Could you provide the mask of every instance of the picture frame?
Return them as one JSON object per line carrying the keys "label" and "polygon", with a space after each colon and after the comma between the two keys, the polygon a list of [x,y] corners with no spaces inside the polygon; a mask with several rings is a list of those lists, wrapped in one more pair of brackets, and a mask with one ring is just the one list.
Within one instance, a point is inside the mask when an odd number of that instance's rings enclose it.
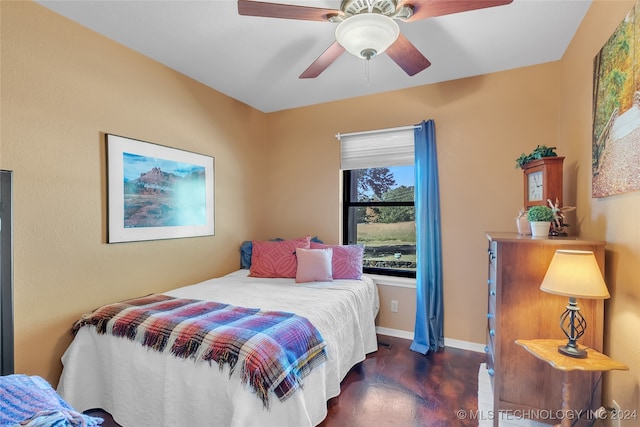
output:
{"label": "picture frame", "polygon": [[635,4],[595,57],[593,63],[593,113],[592,146],[592,198],[601,198],[640,190],[640,121],[640,89],[638,85],[640,78],[640,0],[636,0]]}
{"label": "picture frame", "polygon": [[214,235],[215,228],[214,223],[214,157],[204,155],[112,134],[106,134],[107,162],[108,218],[107,243],[116,243],[193,237]]}

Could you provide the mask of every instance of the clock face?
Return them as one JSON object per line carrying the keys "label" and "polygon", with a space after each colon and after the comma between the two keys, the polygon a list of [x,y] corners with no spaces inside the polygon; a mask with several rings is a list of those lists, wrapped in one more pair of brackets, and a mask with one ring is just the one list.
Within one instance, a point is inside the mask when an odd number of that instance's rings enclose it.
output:
{"label": "clock face", "polygon": [[538,172],[533,172],[528,175],[528,201],[538,201],[542,200],[543,196],[542,177],[542,171],[536,171]]}

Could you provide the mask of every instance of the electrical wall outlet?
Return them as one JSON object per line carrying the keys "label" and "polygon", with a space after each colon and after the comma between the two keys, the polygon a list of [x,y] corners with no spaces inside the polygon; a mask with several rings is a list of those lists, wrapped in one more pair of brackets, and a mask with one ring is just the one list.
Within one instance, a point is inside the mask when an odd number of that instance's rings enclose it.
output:
{"label": "electrical wall outlet", "polygon": [[398,311],[398,301],[396,300],[391,300],[391,304],[390,306],[391,312],[397,313]]}
{"label": "electrical wall outlet", "polygon": [[621,427],[621,409],[619,404],[614,400],[612,400],[612,403],[613,411],[615,411],[615,415],[611,417],[611,426],[614,427]]}

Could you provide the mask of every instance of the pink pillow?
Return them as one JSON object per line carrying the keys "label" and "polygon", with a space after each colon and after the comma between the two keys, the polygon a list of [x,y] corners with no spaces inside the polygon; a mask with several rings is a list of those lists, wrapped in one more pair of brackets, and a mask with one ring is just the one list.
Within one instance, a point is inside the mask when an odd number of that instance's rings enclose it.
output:
{"label": "pink pillow", "polygon": [[334,279],[354,279],[358,280],[362,277],[363,253],[363,247],[358,245],[328,245],[312,242],[311,241],[310,246],[311,249],[320,249],[333,248],[332,266],[332,274]]}
{"label": "pink pillow", "polygon": [[323,281],[332,281],[332,257],[333,251],[330,247],[326,249],[299,249],[296,251],[297,261],[296,283]]}
{"label": "pink pillow", "polygon": [[253,277],[274,278],[295,278],[297,269],[296,250],[300,248],[309,249],[310,237],[306,236],[305,238],[279,241],[253,241],[250,272],[249,276]]}

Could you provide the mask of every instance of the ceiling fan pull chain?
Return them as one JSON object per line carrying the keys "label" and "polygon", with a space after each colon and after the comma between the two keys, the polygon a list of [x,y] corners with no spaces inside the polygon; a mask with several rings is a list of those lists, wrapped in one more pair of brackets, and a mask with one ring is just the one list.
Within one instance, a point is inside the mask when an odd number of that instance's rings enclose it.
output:
{"label": "ceiling fan pull chain", "polygon": [[368,86],[370,86],[370,60],[368,59],[364,61],[365,65],[365,67],[364,78],[367,85]]}

